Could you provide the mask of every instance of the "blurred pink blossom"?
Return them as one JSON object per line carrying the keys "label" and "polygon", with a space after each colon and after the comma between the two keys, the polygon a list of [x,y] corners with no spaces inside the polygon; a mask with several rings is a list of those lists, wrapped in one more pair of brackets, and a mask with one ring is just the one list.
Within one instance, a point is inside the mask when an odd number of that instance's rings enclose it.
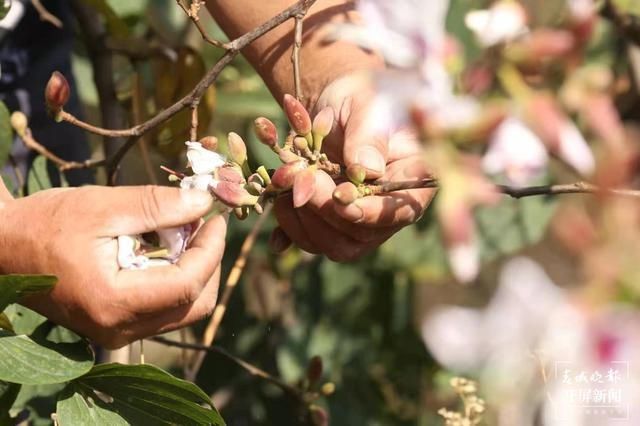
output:
{"label": "blurred pink blossom", "polygon": [[465,24],[475,35],[481,45],[487,47],[512,40],[528,32],[526,11],[518,2],[509,0],[501,0],[492,4],[489,9],[470,11],[465,17]]}
{"label": "blurred pink blossom", "polygon": [[517,186],[524,186],[543,174],[548,162],[548,156],[546,148],[540,138],[520,120],[514,117],[509,117],[503,121],[493,134],[490,140],[488,149],[482,160],[482,165],[484,172],[491,175],[504,174],[510,184]]}

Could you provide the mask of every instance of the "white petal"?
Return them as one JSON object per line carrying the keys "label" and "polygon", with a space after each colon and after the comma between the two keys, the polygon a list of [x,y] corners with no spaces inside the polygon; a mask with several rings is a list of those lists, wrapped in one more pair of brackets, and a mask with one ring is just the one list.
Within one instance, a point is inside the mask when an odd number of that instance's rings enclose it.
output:
{"label": "white petal", "polygon": [[168,252],[167,259],[173,262],[186,250],[186,246],[191,234],[191,226],[181,226],[177,227],[159,229],[155,232],[158,234],[161,246],[167,249]]}
{"label": "white petal", "polygon": [[483,359],[483,348],[484,338],[479,327],[482,323],[482,314],[480,310],[458,307],[447,307],[438,309],[427,317],[422,323],[421,331],[423,340],[431,353],[438,362],[447,368],[457,371],[471,371],[479,367]]}
{"label": "white petal", "polygon": [[145,269],[149,259],[144,256],[135,254],[135,252],[138,242],[137,238],[133,236],[120,236],[117,238],[118,246],[118,251],[117,258],[118,264],[121,269]]}
{"label": "white petal", "polygon": [[211,174],[218,168],[225,164],[225,158],[218,153],[206,149],[198,142],[193,142],[189,141],[185,143],[188,147],[187,152],[187,157],[189,162],[189,166],[191,167],[195,174]]}
{"label": "white petal", "polygon": [[208,191],[216,186],[218,181],[210,174],[203,174],[199,175],[196,175],[184,177],[181,181],[180,186],[183,189],[195,189],[203,191]]}
{"label": "white petal", "polygon": [[447,250],[450,265],[452,272],[458,281],[462,283],[468,283],[475,279],[479,271],[480,266],[479,251],[475,241],[471,240],[471,241],[455,244]]}
{"label": "white petal", "polygon": [[590,175],[595,169],[595,159],[590,147],[576,126],[570,121],[566,121],[560,131],[559,140],[558,155],[568,164],[574,168],[580,173],[584,175]]}
{"label": "white petal", "polygon": [[493,134],[489,143],[489,147],[482,160],[483,171],[488,174],[505,174],[511,185],[524,186],[537,177],[543,172],[548,162],[548,154],[544,145],[540,138],[521,121],[514,117],[507,117],[500,125]]}
{"label": "white petal", "polygon": [[510,1],[499,1],[493,5],[490,9],[471,11],[465,17],[465,23],[468,28],[473,31],[476,37],[481,44],[488,47],[503,42],[511,40],[527,32],[525,11],[518,3]]}

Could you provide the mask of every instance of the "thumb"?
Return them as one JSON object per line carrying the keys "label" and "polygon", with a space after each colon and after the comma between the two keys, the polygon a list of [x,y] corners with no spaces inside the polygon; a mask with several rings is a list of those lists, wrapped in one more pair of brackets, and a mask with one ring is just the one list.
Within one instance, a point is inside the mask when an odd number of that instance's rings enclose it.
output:
{"label": "thumb", "polygon": [[1,176],[0,177],[0,207],[1,207],[5,204],[13,199],[12,195],[6,187],[3,180]]}
{"label": "thumb", "polygon": [[386,135],[382,135],[374,130],[371,120],[371,107],[370,98],[360,99],[354,96],[351,100],[344,103],[342,107],[348,109],[346,112],[342,110],[341,115],[347,117],[344,126],[344,135],[343,156],[345,165],[359,164],[365,168],[367,172],[367,179],[373,179],[381,177],[385,174],[388,151],[388,139]]}
{"label": "thumb", "polygon": [[149,186],[106,188],[101,189],[111,192],[102,200],[109,200],[108,225],[110,236],[139,234],[159,229],[184,225],[198,220],[208,213],[212,206],[213,199],[207,191],[179,189],[175,188],[149,185]]}

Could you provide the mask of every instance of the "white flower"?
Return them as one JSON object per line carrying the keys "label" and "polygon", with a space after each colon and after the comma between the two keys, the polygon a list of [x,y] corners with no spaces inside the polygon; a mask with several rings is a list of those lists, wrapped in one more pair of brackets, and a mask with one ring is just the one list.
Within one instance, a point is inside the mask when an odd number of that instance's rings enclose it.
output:
{"label": "white flower", "polygon": [[191,225],[185,225],[183,226],[161,229],[159,229],[155,232],[158,234],[161,246],[167,249],[168,253],[166,259],[174,263],[185,250],[190,237],[191,237],[192,229]]}
{"label": "white flower", "polygon": [[472,11],[465,16],[465,24],[474,34],[478,40],[483,46],[487,47],[511,40],[527,32],[526,21],[526,13],[522,6],[515,1],[507,0],[495,2],[489,9]]}
{"label": "white flower", "polygon": [[548,155],[545,146],[538,136],[521,121],[514,117],[508,117],[499,126],[493,134],[490,140],[488,149],[482,160],[482,166],[485,173],[493,175],[504,174],[510,183],[517,186],[524,186],[530,183],[535,178],[540,176],[545,169],[548,162]]}
{"label": "white flower", "polygon": [[560,129],[559,137],[558,156],[580,173],[584,175],[590,175],[595,169],[595,159],[592,151],[581,133],[572,121],[566,120]]}
{"label": "white flower", "polygon": [[197,175],[206,174],[210,174],[220,167],[224,165],[226,161],[224,157],[218,153],[212,151],[205,148],[198,142],[189,141],[184,143],[188,146],[187,152],[187,156],[189,164],[193,171]]}
{"label": "white flower", "polygon": [[474,237],[469,240],[456,243],[447,249],[448,257],[452,273],[459,282],[464,284],[469,283],[477,277],[480,267],[479,249]]}
{"label": "white flower", "polygon": [[208,191],[212,188],[215,188],[218,182],[213,175],[209,174],[203,174],[199,175],[198,174],[191,176],[187,176],[183,178],[180,183],[180,187],[183,189],[195,189],[203,191]]}
{"label": "white flower", "polygon": [[118,253],[117,258],[118,264],[121,269],[147,269],[149,259],[145,256],[135,254],[140,244],[138,237],[125,235],[117,237],[118,249]]}

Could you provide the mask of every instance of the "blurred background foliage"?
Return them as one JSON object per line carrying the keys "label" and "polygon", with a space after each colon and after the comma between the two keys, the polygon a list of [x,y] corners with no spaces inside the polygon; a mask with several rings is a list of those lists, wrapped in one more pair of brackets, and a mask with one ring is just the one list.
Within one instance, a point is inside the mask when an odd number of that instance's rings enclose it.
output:
{"label": "blurred background foliage", "polygon": [[[522,200],[504,199],[498,207],[480,208],[476,214],[485,268],[473,287],[463,287],[451,279],[432,208],[415,226],[405,228],[372,254],[355,263],[339,264],[292,249],[277,257],[268,250],[267,239],[275,224],[271,218],[250,255],[247,267],[226,314],[216,344],[292,384],[302,379],[310,359],[319,355],[324,363],[323,382],[334,382],[336,392],[318,402],[329,411],[332,425],[430,425],[442,423],[435,411],[444,406],[455,407],[456,397],[446,384],[451,374],[441,369],[427,351],[420,335],[421,321],[430,308],[446,301],[483,307],[495,288],[498,265],[506,255],[524,252],[554,261],[551,274],[568,273],[564,265],[571,262],[547,234],[548,224],[557,206],[555,201],[541,196]],[[196,30],[172,0],[86,0],[101,8],[112,35],[124,34],[171,48],[174,53],[134,63],[117,55],[115,77],[123,105],[130,105],[137,91],[143,95],[142,115],[148,117],[188,92],[223,52],[204,44]],[[250,128],[257,115],[271,118],[284,134],[287,120],[261,80],[241,56],[227,67],[205,97],[207,108],[200,108],[200,135],[211,134],[223,140],[229,131],[235,131],[249,141],[250,160],[270,167],[277,164],[269,150],[255,140]],[[296,416],[296,402],[273,385],[251,376],[220,355],[208,354],[196,383],[210,395],[229,425],[289,425]],[[184,111],[146,138],[145,144],[158,149],[148,149],[153,171],[161,164],[184,169],[183,142],[187,139],[188,113]],[[91,65],[82,38],[78,38],[72,65],[88,122],[99,123],[98,98],[93,82]],[[469,62],[478,54],[471,35],[463,24],[463,15],[471,8],[483,7],[484,1],[454,0],[449,19],[449,29],[459,37]],[[241,221],[231,218],[223,276],[227,274],[255,218]],[[123,174],[125,184],[148,183],[152,179],[144,164],[143,150],[135,149],[126,156]],[[590,54],[590,60],[613,64],[617,61],[607,26],[601,23]],[[179,352],[149,344],[147,361],[170,367],[180,376]],[[537,20],[548,22],[558,15],[551,2],[531,0],[527,2]],[[47,186],[44,158],[36,161],[28,180],[30,192]],[[26,388],[19,400],[34,406],[42,405],[52,391]],[[225,38],[209,16],[203,13],[202,18],[214,38]],[[91,136],[96,158],[102,157],[100,140]],[[193,326],[192,334],[199,337],[204,324]],[[156,181],[166,183],[166,176],[154,171]],[[33,424],[51,422],[43,409],[44,417]],[[34,393],[38,398],[27,402]]]}

